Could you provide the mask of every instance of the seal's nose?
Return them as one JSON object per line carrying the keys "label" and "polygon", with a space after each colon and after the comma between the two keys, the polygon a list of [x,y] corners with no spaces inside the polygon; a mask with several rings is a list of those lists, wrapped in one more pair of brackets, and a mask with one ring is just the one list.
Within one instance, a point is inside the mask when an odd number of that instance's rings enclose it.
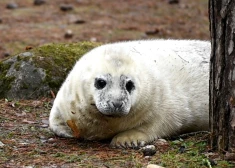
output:
{"label": "seal's nose", "polygon": [[118,101],[114,102],[112,102],[113,107],[116,109],[120,109],[122,107],[123,103],[124,102]]}

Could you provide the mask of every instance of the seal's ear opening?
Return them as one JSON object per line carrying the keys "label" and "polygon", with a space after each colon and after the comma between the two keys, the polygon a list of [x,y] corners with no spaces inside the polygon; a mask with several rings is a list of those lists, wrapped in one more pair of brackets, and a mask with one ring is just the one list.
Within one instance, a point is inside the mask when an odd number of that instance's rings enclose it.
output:
{"label": "seal's ear opening", "polygon": [[104,79],[98,78],[97,79],[96,77],[94,86],[99,90],[103,89],[106,85],[107,83]]}
{"label": "seal's ear opening", "polygon": [[135,88],[134,83],[130,80],[126,83],[126,89],[130,94]]}

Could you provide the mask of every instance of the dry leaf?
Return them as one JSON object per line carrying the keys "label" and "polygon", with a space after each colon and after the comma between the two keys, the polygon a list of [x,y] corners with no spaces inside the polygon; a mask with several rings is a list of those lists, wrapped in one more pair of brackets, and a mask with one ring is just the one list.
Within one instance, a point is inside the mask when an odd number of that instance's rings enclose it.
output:
{"label": "dry leaf", "polygon": [[225,160],[230,161],[235,161],[235,153],[232,153],[226,152],[225,156]]}
{"label": "dry leaf", "polygon": [[67,125],[71,128],[73,132],[73,136],[77,138],[81,137],[79,135],[79,131],[74,121],[72,120],[67,120]]}
{"label": "dry leaf", "polygon": [[32,121],[30,121],[26,119],[25,119],[21,122],[29,124],[36,124],[38,122]]}

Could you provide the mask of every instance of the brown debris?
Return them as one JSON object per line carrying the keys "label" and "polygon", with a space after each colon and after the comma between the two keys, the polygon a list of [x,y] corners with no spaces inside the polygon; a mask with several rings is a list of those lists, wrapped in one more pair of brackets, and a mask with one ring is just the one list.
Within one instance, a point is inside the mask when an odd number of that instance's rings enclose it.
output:
{"label": "brown debris", "polygon": [[79,138],[80,136],[79,130],[76,125],[74,121],[72,120],[67,120],[67,124],[72,130],[73,131],[73,135],[75,138]]}
{"label": "brown debris", "polygon": [[25,49],[27,51],[33,49],[33,47],[31,46],[26,46]]}
{"label": "brown debris", "polygon": [[73,5],[69,4],[63,4],[61,5],[60,6],[60,10],[65,12],[73,10]]}
{"label": "brown debris", "polygon": [[226,152],[225,156],[225,160],[230,161],[235,161],[235,153]]}

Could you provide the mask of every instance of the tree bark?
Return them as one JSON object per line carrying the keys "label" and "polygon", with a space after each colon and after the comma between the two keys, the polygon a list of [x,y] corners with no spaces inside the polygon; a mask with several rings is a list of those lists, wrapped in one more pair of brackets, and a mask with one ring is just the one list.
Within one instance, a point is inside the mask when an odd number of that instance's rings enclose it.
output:
{"label": "tree bark", "polygon": [[235,49],[235,0],[209,0],[210,29],[211,33],[211,43],[212,45],[210,65],[210,86],[209,90],[210,98],[210,127],[211,131],[210,144],[212,148],[219,151],[231,153],[235,153]]}

